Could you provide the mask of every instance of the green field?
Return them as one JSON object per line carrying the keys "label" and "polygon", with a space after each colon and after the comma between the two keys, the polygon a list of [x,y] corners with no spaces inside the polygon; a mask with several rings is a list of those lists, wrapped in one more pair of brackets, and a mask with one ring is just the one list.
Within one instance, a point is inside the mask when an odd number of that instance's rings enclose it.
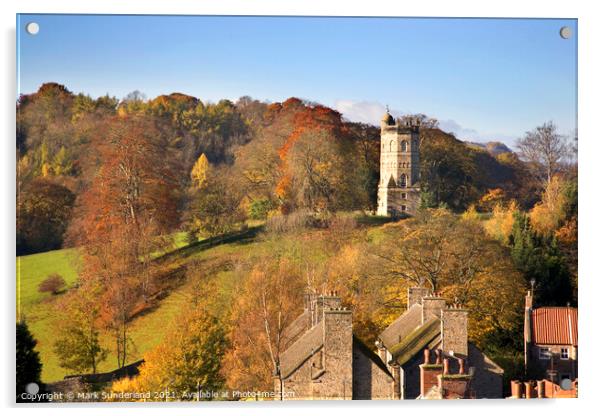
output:
{"label": "green field", "polygon": [[[80,260],[76,249],[65,249],[25,256],[17,257],[17,302],[19,314],[25,318],[38,344],[36,348],[40,354],[43,365],[42,380],[48,382],[60,380],[69,373],[60,367],[53,351],[53,344],[56,339],[55,324],[55,307],[62,294],[56,295],[42,294],[38,292],[38,284],[51,273],[60,273],[71,287],[75,284]],[[208,239],[187,246],[184,233],[177,233],[170,251],[165,255],[163,261],[170,267],[177,267],[193,261],[200,265],[208,264],[206,273],[199,273],[203,279],[216,279],[219,294],[215,294],[218,304],[227,305],[230,301],[229,297],[235,284],[235,275],[229,268],[232,257],[246,256],[250,253],[267,249],[264,244],[248,244],[239,237]],[[175,318],[185,311],[194,296],[198,295],[199,285],[192,279],[187,279],[163,298],[157,307],[133,320],[130,333],[132,344],[128,363],[141,359],[144,353],[159,343]],[[108,358],[99,367],[100,372],[116,369],[116,360],[110,334],[102,334],[102,343],[110,352]],[[256,232],[249,232],[250,238],[254,238]]]}
{"label": "green field", "polygon": [[[64,249],[17,257],[17,316],[25,318],[34,336],[38,342],[37,349],[40,353],[43,366],[42,380],[46,382],[56,381],[63,378],[68,373],[58,365],[58,360],[51,349],[56,338],[54,316],[54,309],[62,294],[52,295],[38,292],[38,286],[50,273],[59,273],[65,280],[69,289],[77,282],[78,269],[80,260],[77,249]],[[132,351],[130,362],[139,359],[146,351],[159,343],[173,318],[177,316],[189,301],[190,285],[186,282],[163,299],[158,307],[134,320],[131,327]],[[108,334],[103,334],[103,343],[111,352],[107,360],[101,364],[99,371],[108,371],[116,368],[116,359],[112,352],[111,340]],[[174,244],[171,248],[177,251],[186,245],[185,233],[174,234]],[[196,253],[192,250],[188,257],[195,257],[205,253]],[[173,262],[180,260],[185,256],[175,256]]]}

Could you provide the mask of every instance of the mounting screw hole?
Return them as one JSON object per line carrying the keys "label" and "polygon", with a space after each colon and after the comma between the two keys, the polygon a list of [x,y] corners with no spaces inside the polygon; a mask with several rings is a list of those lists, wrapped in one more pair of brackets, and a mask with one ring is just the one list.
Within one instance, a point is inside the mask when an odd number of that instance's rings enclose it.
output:
{"label": "mounting screw hole", "polygon": [[31,22],[27,24],[25,28],[28,34],[32,35],[36,35],[39,31],[40,27],[39,26],[36,22]]}
{"label": "mounting screw hole", "polygon": [[570,27],[566,26],[563,26],[560,30],[560,36],[564,39],[568,39],[572,36],[572,32]]}

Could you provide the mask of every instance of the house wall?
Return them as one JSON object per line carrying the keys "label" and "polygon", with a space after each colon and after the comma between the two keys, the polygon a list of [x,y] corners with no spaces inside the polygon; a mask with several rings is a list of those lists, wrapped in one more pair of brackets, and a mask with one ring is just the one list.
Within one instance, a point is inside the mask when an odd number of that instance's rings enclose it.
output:
{"label": "house wall", "polygon": [[471,388],[475,392],[476,398],[503,398],[503,370],[498,366],[494,362],[475,346],[469,343],[468,346],[468,368],[473,367],[474,371]]}
{"label": "house wall", "polygon": [[373,400],[392,399],[393,389],[393,378],[388,374],[372,360],[363,353],[360,348],[354,346],[353,351],[353,400]]}
{"label": "house wall", "polygon": [[[553,367],[557,375],[557,379],[552,381],[559,382],[563,375],[568,375],[570,379],[574,379],[578,377],[577,353],[577,348],[569,345],[556,345],[536,344],[530,346],[530,373],[537,378],[542,378],[547,376],[546,371]],[[540,359],[540,348],[550,348],[552,359]],[[569,359],[565,360],[561,359],[561,348],[568,348],[569,354]]]}

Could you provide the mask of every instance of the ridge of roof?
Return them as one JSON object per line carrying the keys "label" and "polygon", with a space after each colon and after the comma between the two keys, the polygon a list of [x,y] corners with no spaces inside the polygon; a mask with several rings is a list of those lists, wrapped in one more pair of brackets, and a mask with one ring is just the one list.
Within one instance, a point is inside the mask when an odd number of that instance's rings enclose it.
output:
{"label": "ridge of roof", "polygon": [[390,352],[395,362],[400,365],[404,365],[408,361],[415,355],[438,338],[441,333],[441,323],[440,318],[432,317],[423,325],[415,329],[400,342],[391,348]]}
{"label": "ridge of roof", "polygon": [[391,348],[397,344],[410,333],[421,325],[422,321],[422,305],[418,304],[414,304],[389,325],[379,336],[379,338],[387,349],[391,350]]}

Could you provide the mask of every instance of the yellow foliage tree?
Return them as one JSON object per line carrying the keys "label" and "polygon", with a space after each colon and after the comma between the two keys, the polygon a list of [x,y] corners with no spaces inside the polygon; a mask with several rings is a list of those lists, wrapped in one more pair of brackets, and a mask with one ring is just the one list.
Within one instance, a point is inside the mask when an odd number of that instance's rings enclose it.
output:
{"label": "yellow foliage tree", "polygon": [[138,400],[146,400],[145,394],[149,394],[151,400],[157,401],[182,400],[194,400],[199,390],[204,392],[211,391],[216,392],[222,388],[223,380],[220,372],[221,368],[221,361],[226,349],[225,333],[220,323],[205,307],[199,306],[179,320],[173,330],[166,336],[164,341],[146,354],[138,376],[113,383],[111,391],[115,393],[124,392],[138,392],[141,396]]}
{"label": "yellow foliage tree", "polygon": [[224,367],[228,385],[231,389],[242,390],[272,390],[274,374],[278,374],[280,363],[280,355],[290,344],[292,340],[285,330],[302,311],[301,305],[303,300],[304,286],[300,268],[288,259],[270,255],[255,261],[255,265],[248,275],[232,306],[232,325],[229,337],[231,347],[225,357]]}
{"label": "yellow foliage tree", "polygon": [[535,231],[542,235],[550,235],[558,229],[566,218],[566,211],[567,197],[564,191],[565,182],[560,176],[555,175],[547,185],[544,193],[543,193],[541,202],[535,205],[530,214],[530,219]]}
{"label": "yellow foliage tree", "polygon": [[381,330],[404,311],[407,287],[412,286],[422,286],[440,292],[448,299],[465,305],[469,311],[471,321],[469,337],[479,344],[498,331],[513,331],[520,316],[523,279],[503,246],[483,232],[481,222],[464,220],[443,209],[425,211],[410,219],[382,227],[383,236],[361,251],[362,270],[358,274],[366,276],[348,289],[358,298],[354,302],[367,304],[366,314],[371,314],[371,324]]}
{"label": "yellow foliage tree", "polygon": [[209,170],[210,166],[207,158],[203,152],[197,160],[191,172],[191,176],[192,182],[193,187],[197,189],[203,188],[206,184]]}
{"label": "yellow foliage tree", "polygon": [[465,220],[470,221],[477,221],[479,220],[479,216],[476,209],[475,205],[473,204],[474,205],[470,205],[468,209],[462,214],[462,218]]}
{"label": "yellow foliage tree", "polygon": [[484,227],[487,234],[491,237],[496,239],[501,242],[506,243],[511,233],[514,222],[514,215],[518,210],[517,202],[513,200],[506,206],[500,202],[494,206],[491,218],[484,223]]}

